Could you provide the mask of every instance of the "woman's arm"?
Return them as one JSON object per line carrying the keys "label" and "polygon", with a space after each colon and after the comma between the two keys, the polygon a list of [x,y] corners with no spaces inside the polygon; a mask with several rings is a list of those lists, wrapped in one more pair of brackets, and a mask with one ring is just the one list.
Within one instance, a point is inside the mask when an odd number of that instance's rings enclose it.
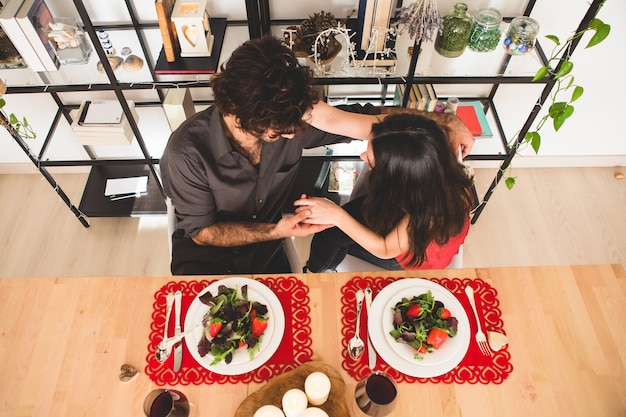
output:
{"label": "woman's arm", "polygon": [[385,236],[381,236],[359,222],[343,209],[328,199],[317,197],[308,197],[304,196],[293,203],[297,207],[296,214],[305,211],[311,212],[303,222],[313,224],[331,224],[336,226],[349,236],[352,239],[373,255],[382,259],[388,259],[393,258],[408,251],[409,245],[407,232],[408,220],[408,216],[402,219],[396,227],[389,233]]}

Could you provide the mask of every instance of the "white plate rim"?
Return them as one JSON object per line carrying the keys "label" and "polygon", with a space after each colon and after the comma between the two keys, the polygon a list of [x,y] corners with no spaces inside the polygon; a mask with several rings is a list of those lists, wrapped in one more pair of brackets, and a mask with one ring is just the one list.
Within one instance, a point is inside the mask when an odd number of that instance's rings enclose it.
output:
{"label": "white plate rim", "polygon": [[[223,375],[240,375],[255,370],[271,358],[278,348],[283,338],[285,326],[285,320],[283,308],[276,294],[268,287],[259,281],[243,277],[230,277],[215,281],[198,293],[188,308],[185,319],[184,328],[189,329],[197,325],[204,315],[209,307],[200,301],[199,297],[208,291],[212,291],[215,295],[219,286],[224,285],[230,288],[236,288],[240,290],[243,285],[248,285],[248,293],[251,301],[259,301],[267,306],[269,319],[267,328],[264,334],[262,346],[259,352],[255,352],[254,360],[227,364],[223,362],[214,365],[210,365],[214,357],[209,353],[205,357],[201,357],[197,349],[198,342],[202,335],[202,330],[200,326],[185,336],[185,342],[189,351],[198,364],[212,372]],[[243,355],[248,356],[247,350],[239,349],[233,354],[233,360],[238,359]],[[254,298],[255,292],[258,298]]]}
{"label": "white plate rim", "polygon": [[[451,292],[441,285],[425,278],[402,278],[387,285],[377,294],[372,303],[371,316],[368,311],[368,329],[374,346],[383,360],[395,369],[410,376],[419,377],[433,377],[442,375],[448,372],[458,365],[464,357],[469,347],[470,335],[469,319],[461,303]],[[455,342],[459,344],[454,354],[446,361],[432,365],[421,363],[412,358],[408,359],[400,355],[391,347],[391,343],[397,343],[385,330],[381,317],[384,317],[385,309],[390,309],[398,300],[394,299],[406,289],[429,290],[439,293],[448,294],[451,298],[450,303],[447,307],[458,320],[458,330]]]}

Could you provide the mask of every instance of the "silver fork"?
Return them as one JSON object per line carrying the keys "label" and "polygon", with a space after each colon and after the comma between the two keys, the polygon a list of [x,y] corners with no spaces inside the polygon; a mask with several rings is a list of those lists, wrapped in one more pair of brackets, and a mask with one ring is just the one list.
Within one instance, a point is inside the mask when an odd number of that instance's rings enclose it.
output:
{"label": "silver fork", "polygon": [[474,291],[472,287],[468,285],[465,289],[465,292],[468,297],[471,306],[474,313],[477,324],[477,332],[475,338],[478,345],[482,353],[486,356],[492,356],[492,352],[489,347],[485,334],[482,329],[479,318],[477,310],[475,303]]}

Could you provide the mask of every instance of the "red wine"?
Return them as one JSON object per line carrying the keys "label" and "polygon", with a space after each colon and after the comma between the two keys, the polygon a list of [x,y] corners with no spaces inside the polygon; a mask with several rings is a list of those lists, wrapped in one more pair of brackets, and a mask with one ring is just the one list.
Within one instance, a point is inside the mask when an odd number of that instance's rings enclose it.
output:
{"label": "red wine", "polygon": [[384,376],[375,374],[369,377],[366,384],[366,391],[368,396],[373,403],[381,405],[385,405],[391,403],[396,398],[397,392],[393,382]]}
{"label": "red wine", "polygon": [[165,391],[157,396],[153,402],[150,411],[150,417],[166,417],[171,412],[173,405],[173,398],[169,392]]}

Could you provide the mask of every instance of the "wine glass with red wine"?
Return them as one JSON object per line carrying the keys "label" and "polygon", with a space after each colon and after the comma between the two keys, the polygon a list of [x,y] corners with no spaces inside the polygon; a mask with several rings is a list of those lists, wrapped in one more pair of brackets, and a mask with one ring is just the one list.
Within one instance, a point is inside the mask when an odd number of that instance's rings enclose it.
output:
{"label": "wine glass with red wine", "polygon": [[146,417],[189,417],[190,404],[185,395],[181,391],[162,389],[157,389],[150,392],[144,401],[143,409]]}
{"label": "wine glass with red wine", "polygon": [[398,400],[397,393],[397,385],[389,374],[382,372],[374,372],[365,377],[357,383],[355,390],[355,405],[358,415],[363,415],[371,417],[380,417],[388,415],[394,410],[397,405]]}

